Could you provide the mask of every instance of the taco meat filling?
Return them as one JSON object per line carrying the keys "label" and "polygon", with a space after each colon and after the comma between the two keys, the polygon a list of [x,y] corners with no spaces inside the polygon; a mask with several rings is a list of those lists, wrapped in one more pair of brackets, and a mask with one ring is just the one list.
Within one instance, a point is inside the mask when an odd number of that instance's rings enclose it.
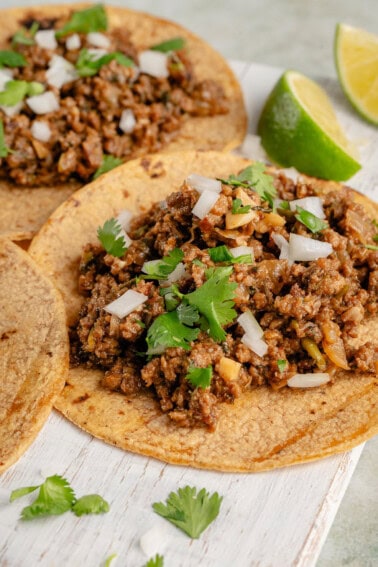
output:
{"label": "taco meat filling", "polygon": [[[231,403],[248,388],[268,385],[273,388],[317,386],[336,379],[340,370],[373,373],[377,371],[377,346],[364,337],[364,345],[356,340],[362,322],[377,314],[378,280],[377,223],[371,220],[348,188],[333,191],[319,198],[311,181],[289,179],[281,171],[267,176],[262,165],[257,163],[221,182],[193,175],[164,202],[124,223],[125,213],[105,224],[98,232],[102,244],[87,244],[81,258],[79,285],[85,299],[76,325],[71,330],[72,364],[84,364],[105,370],[102,386],[131,396],[149,390],[156,397],[162,410],[179,425],[215,428],[220,402]],[[123,297],[124,306],[112,304],[118,297]]]}
{"label": "taco meat filling", "polygon": [[[132,43],[129,32],[123,28],[106,30],[106,15],[103,8],[99,5],[84,11],[73,13],[70,20],[49,20],[45,19],[26,21],[0,53],[0,163],[3,178],[10,179],[20,186],[49,185],[75,179],[84,182],[90,180],[94,174],[110,169],[123,161],[161,149],[179,135],[183,121],[190,117],[210,116],[228,113],[228,103],[221,86],[212,80],[197,81],[190,59],[190,51],[180,37],[156,46],[148,45],[148,37],[144,49],[139,49]],[[81,29],[102,31],[75,31]]]}

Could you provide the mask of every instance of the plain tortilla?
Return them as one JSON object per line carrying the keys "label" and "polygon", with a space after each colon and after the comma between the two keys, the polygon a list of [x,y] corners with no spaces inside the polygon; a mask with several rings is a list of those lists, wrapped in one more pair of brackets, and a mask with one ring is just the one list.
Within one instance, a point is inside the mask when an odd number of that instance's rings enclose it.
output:
{"label": "plain tortilla", "polygon": [[[205,150],[211,149],[227,151],[241,144],[246,133],[247,121],[241,88],[232,71],[222,56],[204,41],[178,24],[140,12],[118,7],[106,6],[109,22],[109,28],[122,27],[131,32],[130,37],[135,45],[143,49],[171,38],[179,36],[186,39],[189,58],[192,63],[198,80],[212,79],[221,84],[229,100],[230,110],[228,114],[209,117],[201,117],[189,118],[183,125],[178,138],[165,147],[165,151],[172,151],[195,148]],[[56,187],[19,188],[1,179],[0,184],[0,236],[7,236],[13,240],[21,240],[30,239],[51,214],[72,192],[81,186],[77,183],[71,183]],[[0,31],[0,46],[4,48],[8,39],[30,18],[52,18],[68,16],[73,10],[77,11],[90,5],[78,4],[56,5],[52,4],[30,8],[26,7],[0,10],[0,16],[2,24]]]}
{"label": "plain tortilla", "polygon": [[62,390],[68,370],[68,339],[66,326],[64,305],[57,291],[28,254],[7,239],[0,239],[0,354],[1,368],[0,391],[0,472],[4,471],[18,459],[35,438],[51,411],[55,398]]}
{"label": "plain tortilla", "polygon": [[[365,416],[363,423],[353,420],[344,436],[340,430],[344,415],[359,413],[359,401],[365,400],[373,415],[377,404],[377,377],[369,374],[355,376],[351,373],[341,372],[333,384],[309,390],[294,390],[287,388],[277,392],[267,387],[259,387],[244,394],[231,405],[221,404],[221,415],[215,433],[210,433],[203,429],[178,428],[159,408],[152,396],[129,397],[100,387],[101,372],[78,367],[71,370],[65,389],[55,405],[66,417],[88,432],[110,443],[131,451],[155,457],[168,462],[210,469],[236,471],[252,471],[268,469],[313,459],[348,448],[374,434],[377,430],[376,423]],[[96,241],[96,227],[125,208],[134,211],[148,208],[153,202],[162,200],[170,193],[178,188],[186,177],[193,172],[212,177],[225,177],[246,167],[250,162],[239,157],[212,152],[181,152],[176,154],[151,156],[146,160],[135,160],[105,175],[75,194],[53,214],[32,243],[30,253],[52,279],[63,294],[70,324],[76,319],[82,300],[77,290],[78,264],[82,248],[86,242]],[[371,328],[361,330],[361,337],[366,333],[377,335],[376,320]],[[323,181],[319,183],[319,191],[323,192],[336,187]]]}

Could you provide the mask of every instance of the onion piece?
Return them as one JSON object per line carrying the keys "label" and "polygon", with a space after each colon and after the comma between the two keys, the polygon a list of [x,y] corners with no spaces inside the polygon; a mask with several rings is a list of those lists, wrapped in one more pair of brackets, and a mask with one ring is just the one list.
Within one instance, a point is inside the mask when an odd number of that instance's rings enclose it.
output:
{"label": "onion piece", "polygon": [[60,108],[59,102],[53,92],[47,91],[41,94],[33,96],[26,99],[26,103],[35,114],[45,114],[56,111]]}
{"label": "onion piece", "polygon": [[298,206],[307,211],[311,213],[317,217],[321,219],[325,219],[326,217],[325,213],[324,213],[322,200],[318,197],[305,197],[305,198],[289,201],[289,204],[291,211],[296,211],[296,207]]}
{"label": "onion piece", "polygon": [[133,290],[129,290],[112,302],[104,307],[105,311],[120,318],[123,318],[132,312],[140,306],[147,301],[148,297],[143,294]]}
{"label": "onion piece", "polygon": [[245,139],[241,146],[236,153],[245,157],[260,161],[268,162],[269,158],[261,144],[261,137],[253,134],[247,134]]}
{"label": "onion piece", "polygon": [[19,113],[23,106],[23,100],[15,105],[11,106],[0,105],[0,109],[8,116],[11,117]]}
{"label": "onion piece", "polygon": [[280,254],[279,259],[282,259],[289,260],[289,242],[281,235],[276,233],[272,233],[272,239],[276,245],[280,250]]}
{"label": "onion piece", "polygon": [[254,316],[251,311],[247,310],[238,317],[237,321],[251,340],[259,339],[263,336],[264,332],[263,330]]}
{"label": "onion piece", "polygon": [[71,51],[79,49],[81,47],[81,43],[80,36],[75,33],[71,35],[66,39],[66,46],[67,50]]}
{"label": "onion piece", "polygon": [[213,191],[205,190],[200,196],[198,200],[192,210],[192,213],[202,220],[204,219],[214,206],[218,199],[219,195]]}
{"label": "onion piece", "polygon": [[122,228],[123,230],[127,232],[130,228],[130,222],[133,216],[132,212],[128,210],[123,210],[118,214],[117,219],[116,219]]}
{"label": "onion piece", "polygon": [[163,283],[167,283],[171,284],[179,280],[185,276],[186,275],[187,275],[185,268],[185,266],[181,261],[175,268],[168,276],[166,280],[165,279]]}
{"label": "onion piece", "polygon": [[42,142],[48,142],[50,139],[51,135],[51,131],[50,127],[48,123],[43,121],[35,120],[32,125],[31,128],[31,133],[33,137],[34,138]]}
{"label": "onion piece", "polygon": [[290,179],[296,183],[298,180],[301,174],[300,173],[296,168],[292,167],[288,168],[284,168],[279,171],[284,174],[286,177]]}
{"label": "onion piece", "polygon": [[49,85],[55,87],[59,89],[65,84],[77,79],[78,75],[77,71],[74,66],[74,65],[64,58],[58,55],[53,55],[49,63],[49,68],[46,72],[46,80]]}
{"label": "onion piece", "polygon": [[324,242],[292,233],[290,233],[289,240],[289,259],[293,261],[311,261],[328,257],[333,251],[332,245],[328,242]]}
{"label": "onion piece", "polygon": [[165,526],[159,525],[155,525],[142,535],[139,542],[142,550],[146,556],[150,557],[155,555],[159,552],[163,552],[168,542],[167,533]]}
{"label": "onion piece", "polygon": [[34,38],[38,46],[47,49],[56,49],[58,45],[55,35],[55,30],[41,30],[36,32]]}
{"label": "onion piece", "polygon": [[94,61],[98,60],[99,59],[105,55],[107,55],[108,51],[106,49],[98,48],[90,48],[86,51],[91,55],[91,59]]}
{"label": "onion piece", "polygon": [[244,334],[242,338],[241,339],[242,343],[244,344],[251,350],[256,354],[261,357],[262,357],[266,354],[268,350],[268,346],[266,342],[260,338],[252,339],[249,334]]}
{"label": "onion piece", "polygon": [[254,251],[253,247],[247,246],[237,246],[239,247],[230,248],[229,250],[231,254],[234,258],[237,258],[244,255],[251,255],[252,261],[254,257]]}
{"label": "onion piece", "polygon": [[124,240],[125,249],[126,248],[127,248],[132,244],[132,240],[131,239],[124,229],[123,228],[120,232],[120,236],[122,236]]}
{"label": "onion piece", "polygon": [[137,122],[134,113],[131,109],[126,109],[122,111],[122,112],[119,124],[119,127],[124,133],[128,134],[132,133],[135,128]]}
{"label": "onion piece", "polygon": [[87,39],[88,43],[96,47],[107,49],[109,49],[109,48],[111,44],[110,39],[105,35],[99,32],[89,32],[87,35]]}
{"label": "onion piece", "polygon": [[205,191],[212,191],[218,194],[222,191],[222,185],[220,181],[213,178],[206,177],[195,173],[193,173],[188,176],[186,180],[187,184],[201,194]]}
{"label": "onion piece", "polygon": [[151,50],[147,50],[139,53],[139,64],[140,72],[150,75],[157,78],[166,78],[169,76],[168,63],[168,58],[166,54],[157,51]]}
{"label": "onion piece", "polygon": [[287,385],[293,388],[307,388],[316,387],[322,385],[326,383],[330,380],[330,375],[327,373],[308,373],[304,374],[296,374],[288,380]]}
{"label": "onion piece", "polygon": [[1,69],[0,72],[0,92],[4,91],[7,83],[12,80],[13,76],[13,75],[9,73],[7,69]]}

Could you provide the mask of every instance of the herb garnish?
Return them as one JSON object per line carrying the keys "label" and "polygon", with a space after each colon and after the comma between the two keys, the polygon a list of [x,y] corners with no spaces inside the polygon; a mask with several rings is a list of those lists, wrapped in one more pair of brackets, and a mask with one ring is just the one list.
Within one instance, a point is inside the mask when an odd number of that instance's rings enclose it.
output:
{"label": "herb garnish", "polygon": [[203,488],[197,493],[197,488],[187,486],[178,489],[177,493],[171,492],[166,501],[166,505],[161,502],[152,504],[154,511],[172,523],[192,538],[198,538],[201,534],[219,514],[220,506],[223,499],[216,491],[212,496]]}
{"label": "herb garnish", "polygon": [[287,364],[287,360],[283,359],[279,359],[278,361],[277,359],[277,365],[280,372],[281,373],[285,371]]}
{"label": "herb garnish", "polygon": [[151,45],[150,50],[158,51],[163,53],[167,53],[175,51],[178,51],[184,48],[185,44],[186,43],[184,39],[180,37],[177,37],[152,46]]}
{"label": "herb garnish", "polygon": [[88,49],[84,48],[80,52],[75,65],[79,76],[82,77],[87,77],[96,75],[103,66],[109,63],[113,60],[115,60],[122,65],[128,67],[136,66],[133,61],[122,53],[117,51],[118,52],[109,53],[97,58],[95,54],[91,53]]}
{"label": "herb garnish", "polygon": [[104,154],[103,157],[101,166],[97,169],[93,176],[93,180],[97,179],[99,176],[117,167],[123,163],[123,160],[112,155],[108,154]]}
{"label": "herb garnish", "polygon": [[4,90],[0,94],[0,104],[7,106],[13,106],[20,102],[27,96],[32,96],[40,94],[44,92],[45,88],[42,83],[36,82],[34,81],[30,82],[19,80],[9,80],[5,85]]}
{"label": "herb garnish", "polygon": [[12,45],[18,45],[16,44],[27,45],[34,45],[35,43],[34,37],[39,28],[38,22],[34,22],[29,29],[22,28],[15,33],[12,39]]}
{"label": "herb garnish", "polygon": [[110,567],[111,562],[117,557],[117,554],[113,554],[109,556],[105,559],[104,567]]}
{"label": "herb garnish", "polygon": [[226,245],[222,245],[214,248],[209,248],[208,251],[210,257],[213,262],[222,262],[235,264],[238,263],[252,263],[253,261],[252,254],[246,254],[235,257],[231,254],[229,249]]}
{"label": "herb garnish", "polygon": [[124,237],[122,233],[122,229],[117,219],[113,218],[107,220],[102,227],[98,227],[97,234],[98,238],[106,251],[110,254],[117,257],[121,257],[125,252],[127,248]]}
{"label": "herb garnish", "polygon": [[94,494],[90,494],[82,497],[75,501],[74,505],[72,506],[72,510],[76,516],[80,516],[90,514],[98,514],[105,513],[109,511],[109,505],[100,495]]}
{"label": "herb garnish", "polygon": [[251,208],[251,205],[247,205],[243,206],[241,198],[237,198],[232,200],[232,208],[231,210],[232,214],[245,214],[249,212]]}
{"label": "herb garnish", "polygon": [[182,260],[184,258],[184,254],[182,250],[178,248],[174,248],[168,255],[164,257],[160,260],[145,262],[141,270],[146,274],[143,278],[153,279],[164,280],[174,271],[177,266]]}
{"label": "herb garnish", "polygon": [[213,370],[211,364],[208,367],[202,368],[190,366],[188,370],[188,374],[186,375],[186,379],[195,387],[199,387],[203,389],[209,387],[211,382]]}
{"label": "herb garnish", "polygon": [[197,322],[199,321],[200,317],[198,310],[193,306],[185,303],[181,303],[177,308],[177,314],[180,322],[185,325],[189,326],[193,326]]}
{"label": "herb garnish", "polygon": [[154,558],[150,558],[146,564],[145,563],[144,567],[164,567],[164,557],[159,555],[160,554],[156,554]]}
{"label": "herb garnish", "polygon": [[0,158],[7,157],[10,151],[5,141],[4,128],[2,120],[0,120]]}
{"label": "herb garnish", "polygon": [[102,4],[98,4],[87,9],[79,11],[73,13],[70,20],[64,25],[62,29],[57,31],[55,35],[58,38],[71,33],[82,33],[86,34],[90,32],[104,31],[107,30],[108,25],[106,12]]}
{"label": "herb garnish", "polygon": [[220,179],[221,182],[232,186],[248,188],[255,191],[261,198],[269,203],[272,208],[273,204],[273,199],[277,196],[277,192],[274,186],[273,177],[270,175],[265,173],[266,167],[262,162],[256,162],[243,170],[237,175],[230,175],[228,179]]}
{"label": "herb garnish", "polygon": [[27,62],[26,58],[21,54],[17,52],[10,50],[0,50],[0,68],[4,67],[21,67],[26,66]]}
{"label": "herb garnish", "polygon": [[316,233],[321,231],[328,227],[328,223],[316,216],[312,213],[296,205],[296,211],[295,218],[309,229],[312,233]]}
{"label": "herb garnish", "polygon": [[186,350],[189,350],[191,341],[193,341],[198,337],[199,329],[194,329],[181,324],[177,311],[170,311],[172,312],[162,314],[155,319],[148,330],[146,339],[148,347],[147,355],[160,354],[167,348],[174,347],[180,347]]}
{"label": "herb garnish", "polygon": [[373,245],[369,245],[367,244],[363,246],[365,247],[365,248],[370,250],[377,251],[378,251],[378,246]]}

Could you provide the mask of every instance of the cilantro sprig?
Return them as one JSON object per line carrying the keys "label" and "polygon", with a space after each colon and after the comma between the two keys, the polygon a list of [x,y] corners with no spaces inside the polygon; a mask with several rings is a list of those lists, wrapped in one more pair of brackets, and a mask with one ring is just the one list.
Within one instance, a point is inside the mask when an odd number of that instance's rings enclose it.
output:
{"label": "cilantro sprig", "polygon": [[186,486],[183,488],[179,488],[176,493],[171,491],[165,503],[161,502],[152,504],[155,512],[166,519],[192,538],[197,539],[203,532],[218,516],[223,498],[216,492],[211,495],[203,488],[198,493],[195,487]]}
{"label": "cilantro sprig", "polygon": [[10,68],[18,67],[22,67],[27,65],[27,61],[25,57],[21,54],[15,51],[11,50],[0,50],[0,68],[4,67],[12,67]]}
{"label": "cilantro sprig", "polygon": [[38,22],[34,22],[29,29],[23,27],[14,34],[12,38],[12,45],[17,45],[17,44],[30,46],[35,44],[35,40],[34,37],[39,28]]}
{"label": "cilantro sprig", "polygon": [[178,248],[174,248],[167,256],[165,256],[160,260],[155,260],[149,261],[144,263],[142,270],[145,274],[144,278],[153,279],[164,280],[174,271],[177,266],[182,260],[184,258],[184,254],[182,250]]}
{"label": "cilantro sprig", "polygon": [[114,156],[110,154],[104,154],[102,159],[102,163],[101,165],[96,171],[93,176],[93,180],[97,179],[97,178],[103,174],[108,172],[117,167],[123,163],[123,160]]}
{"label": "cilantro sprig", "polygon": [[249,212],[251,208],[251,205],[247,205],[243,206],[241,198],[237,198],[232,200],[232,208],[231,210],[232,214],[245,214]]}
{"label": "cilantro sprig", "polygon": [[287,360],[283,359],[278,359],[277,361],[277,365],[280,373],[284,372],[287,366]]}
{"label": "cilantro sprig", "polygon": [[310,230],[314,234],[323,230],[328,227],[328,223],[318,217],[312,213],[296,205],[296,211],[295,218]]}
{"label": "cilantro sprig", "polygon": [[92,32],[106,31],[108,26],[107,16],[103,4],[98,4],[89,8],[82,10],[73,13],[69,21],[64,25],[62,29],[57,31],[55,35],[58,38],[62,37],[71,33],[82,33],[86,34]]}
{"label": "cilantro sprig", "polygon": [[44,92],[45,88],[43,84],[35,81],[29,82],[21,80],[9,80],[5,85],[4,90],[0,94],[0,104],[6,106],[13,106],[22,101],[26,96],[32,96],[40,94]]}
{"label": "cilantro sprig", "polygon": [[156,554],[153,558],[150,558],[146,564],[145,563],[144,567],[164,567],[164,557],[159,555],[160,554]]}
{"label": "cilantro sprig", "polygon": [[122,257],[125,252],[127,248],[126,243],[124,237],[122,233],[122,229],[119,223],[116,218],[112,218],[107,220],[102,227],[98,227],[97,234],[98,238],[106,251],[110,254],[117,257]]}
{"label": "cilantro sprig", "polygon": [[193,366],[190,366],[187,373],[186,378],[194,387],[199,387],[204,389],[210,386],[212,378],[213,370],[211,365],[204,368],[201,368]]}
{"label": "cilantro sprig", "polygon": [[96,494],[90,494],[82,497],[75,501],[74,505],[72,507],[72,511],[78,516],[86,515],[91,514],[98,514],[105,513],[109,511],[109,505],[100,495]]}
{"label": "cilantro sprig", "polygon": [[156,318],[148,329],[146,341],[148,346],[147,355],[161,354],[166,348],[175,347],[180,347],[186,350],[189,350],[191,341],[193,341],[198,337],[199,329],[189,327],[181,323],[177,311],[170,311],[172,312],[162,314]]}
{"label": "cilantro sprig", "polygon": [[210,257],[213,262],[219,262],[235,264],[244,263],[252,263],[253,261],[252,254],[243,254],[239,256],[235,257],[232,255],[228,247],[224,245],[219,246],[214,248],[209,248],[208,251]]}
{"label": "cilantro sprig", "polygon": [[273,206],[273,199],[277,196],[277,192],[274,186],[273,177],[265,173],[266,167],[262,162],[257,162],[252,164],[243,170],[237,175],[230,175],[228,179],[220,179],[221,182],[230,186],[247,188],[255,191],[261,198],[263,200],[267,201],[272,208]]}
{"label": "cilantro sprig", "polygon": [[365,247],[365,248],[370,250],[377,251],[378,251],[378,246],[374,245],[371,245],[367,244],[363,246]]}
{"label": "cilantro sprig", "polygon": [[186,43],[184,39],[180,37],[176,37],[171,39],[152,46],[151,45],[150,50],[158,51],[164,53],[169,53],[174,51],[178,51],[184,48],[185,44]]}
{"label": "cilantro sprig", "polygon": [[75,65],[77,72],[80,77],[89,77],[97,74],[103,66],[114,60],[126,67],[131,67],[135,66],[134,61],[122,53],[117,51],[115,52],[106,54],[98,58],[92,53],[88,49],[84,48],[80,52]]}

